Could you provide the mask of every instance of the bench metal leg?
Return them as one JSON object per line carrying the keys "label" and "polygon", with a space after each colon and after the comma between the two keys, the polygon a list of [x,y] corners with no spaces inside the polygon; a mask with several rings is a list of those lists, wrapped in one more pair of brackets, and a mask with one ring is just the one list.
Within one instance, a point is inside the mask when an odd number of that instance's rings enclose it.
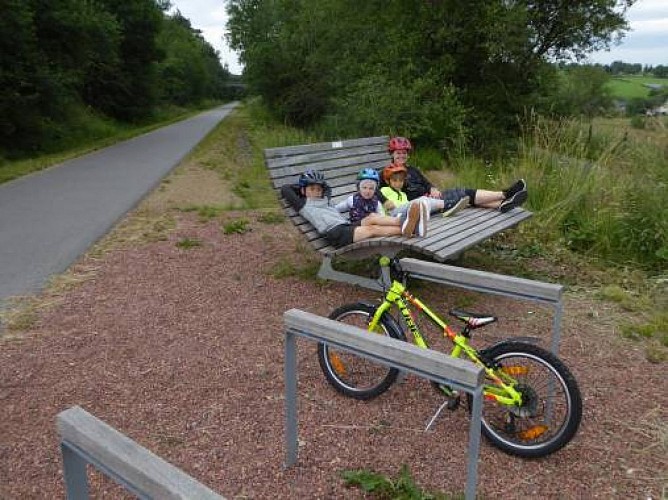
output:
{"label": "bench metal leg", "polygon": [[324,257],[318,273],[318,277],[325,280],[330,280],[353,284],[376,291],[383,291],[383,288],[379,281],[370,278],[366,278],[356,275],[335,270],[332,266],[332,261],[331,257]]}
{"label": "bench metal leg", "polygon": [[89,498],[89,494],[86,467],[86,461],[69,447],[65,444],[61,442],[61,450],[63,458],[64,477],[66,488],[67,500],[81,500]]}
{"label": "bench metal leg", "polygon": [[298,446],[297,411],[297,373],[296,344],[295,335],[288,331],[285,338],[285,391],[286,421],[285,436],[287,453],[285,467],[293,466],[297,461]]}

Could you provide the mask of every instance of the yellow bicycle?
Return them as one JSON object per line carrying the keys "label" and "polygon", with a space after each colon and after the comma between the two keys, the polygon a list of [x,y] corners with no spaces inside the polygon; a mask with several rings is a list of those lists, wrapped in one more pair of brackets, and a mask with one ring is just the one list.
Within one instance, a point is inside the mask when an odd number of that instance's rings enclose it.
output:
{"label": "yellow bicycle", "polygon": [[[418,312],[427,317],[452,344],[451,356],[466,358],[485,369],[486,379],[483,389],[482,433],[495,446],[508,453],[524,457],[541,457],[555,452],[570,442],[577,432],[582,416],[582,399],[576,380],[564,363],[554,354],[525,340],[507,339],[483,349],[476,349],[469,344],[473,331],[498,320],[493,316],[473,313],[461,310],[452,310],[448,313],[464,323],[462,330],[457,332],[405,287],[407,275],[401,271],[399,260],[380,257],[381,270],[391,283],[379,303],[358,302],[341,306],[330,314],[331,319],[348,323],[375,333],[407,341],[405,330],[390,312],[395,307],[415,344],[423,348],[429,347],[416,321]],[[396,381],[399,370],[380,365],[350,353],[325,344],[318,344],[318,356],[320,365],[327,379],[337,391],[352,398],[367,400],[383,394]],[[437,389],[448,398],[447,407],[452,410],[459,408],[460,394],[446,386],[434,384]],[[390,280],[389,276],[399,277]]]}

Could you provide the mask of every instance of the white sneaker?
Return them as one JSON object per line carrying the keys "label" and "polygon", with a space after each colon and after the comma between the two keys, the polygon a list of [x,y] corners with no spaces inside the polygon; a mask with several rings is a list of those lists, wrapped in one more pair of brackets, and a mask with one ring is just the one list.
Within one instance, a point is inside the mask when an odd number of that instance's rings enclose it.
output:
{"label": "white sneaker", "polygon": [[470,202],[469,200],[469,196],[465,196],[460,199],[457,203],[448,209],[443,212],[442,216],[447,217],[451,216],[468,207]]}
{"label": "white sneaker", "polygon": [[402,225],[402,235],[409,238],[413,237],[417,225],[418,225],[420,218],[420,206],[415,203],[411,203],[407,213],[406,219]]}
{"label": "white sneaker", "polygon": [[430,216],[428,203],[425,201],[419,201],[420,215],[420,219],[417,226],[417,236],[421,237],[425,237],[427,234],[427,226]]}

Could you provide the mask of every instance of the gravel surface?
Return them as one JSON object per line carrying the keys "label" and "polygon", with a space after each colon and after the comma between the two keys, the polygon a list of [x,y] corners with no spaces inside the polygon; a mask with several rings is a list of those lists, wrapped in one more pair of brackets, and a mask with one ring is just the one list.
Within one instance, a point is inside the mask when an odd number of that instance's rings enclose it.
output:
{"label": "gravel surface", "polygon": [[[445,414],[430,433],[422,431],[441,401],[427,382],[410,376],[381,397],[369,402],[356,402],[334,393],[319,370],[313,343],[298,341],[300,463],[285,471],[282,312],[294,307],[325,315],[341,303],[374,298],[372,293],[341,284],[324,284],[294,277],[276,278],[271,274],[314,257],[289,223],[262,224],[260,212],[227,213],[205,222],[192,213],[175,213],[176,227],[164,241],[124,246],[95,259],[89,255],[75,265],[73,272],[94,270],[93,276],[61,294],[59,303],[42,313],[30,332],[0,341],[0,498],[63,498],[64,493],[55,417],[62,410],[77,404],[228,498],[364,498],[360,490],[346,487],[339,474],[342,470],[366,468],[395,477],[406,463],[418,484],[426,490],[458,493],[464,491],[469,421],[465,410]],[[564,318],[561,354],[579,381],[585,402],[583,423],[573,442],[557,454],[535,461],[508,456],[482,441],[479,466],[479,492],[486,498],[660,498],[666,483],[666,388],[663,365],[650,364],[637,344],[619,338],[611,318],[616,312],[602,303],[568,295]],[[501,321],[478,336],[485,341],[499,340],[506,333],[539,336],[549,343],[551,315],[534,304],[429,286],[420,287],[419,293],[442,311],[465,302],[471,310],[497,312]],[[93,498],[120,498],[125,493],[110,482],[91,472]],[[251,230],[243,234],[223,234],[224,220],[247,218]],[[185,250],[175,244],[187,237],[202,244]]]}

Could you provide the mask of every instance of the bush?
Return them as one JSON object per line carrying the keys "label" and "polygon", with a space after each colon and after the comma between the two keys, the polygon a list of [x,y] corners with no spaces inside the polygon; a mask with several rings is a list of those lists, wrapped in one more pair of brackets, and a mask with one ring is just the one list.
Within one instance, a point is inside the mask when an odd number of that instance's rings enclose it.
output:
{"label": "bush", "polygon": [[407,136],[417,143],[436,144],[445,148],[452,144],[453,139],[465,136],[467,129],[463,126],[465,111],[452,87],[442,87],[436,92],[432,89],[439,88],[433,78],[427,76],[402,83],[382,69],[376,69],[352,84],[344,97],[335,99],[332,113],[325,117],[319,129],[323,135],[330,137],[344,137],[367,136],[382,134]]}

